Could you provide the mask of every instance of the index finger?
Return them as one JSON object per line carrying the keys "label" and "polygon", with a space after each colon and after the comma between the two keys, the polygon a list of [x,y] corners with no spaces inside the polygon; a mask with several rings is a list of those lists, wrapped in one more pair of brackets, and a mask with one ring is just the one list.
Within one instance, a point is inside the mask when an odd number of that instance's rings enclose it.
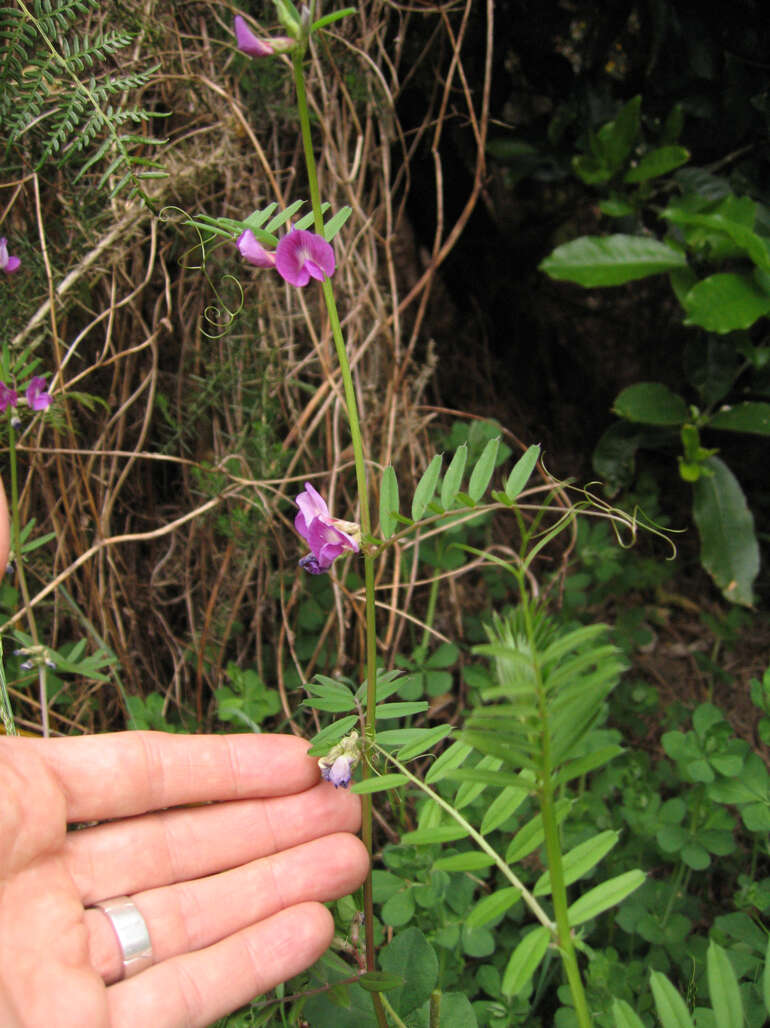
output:
{"label": "index finger", "polygon": [[189,736],[145,731],[49,739],[7,738],[4,745],[29,751],[45,763],[58,780],[67,799],[67,821],[88,821],[124,817],[184,804],[292,794],[312,787],[320,779],[317,763],[306,755],[308,743],[293,736],[261,734],[210,735]]}

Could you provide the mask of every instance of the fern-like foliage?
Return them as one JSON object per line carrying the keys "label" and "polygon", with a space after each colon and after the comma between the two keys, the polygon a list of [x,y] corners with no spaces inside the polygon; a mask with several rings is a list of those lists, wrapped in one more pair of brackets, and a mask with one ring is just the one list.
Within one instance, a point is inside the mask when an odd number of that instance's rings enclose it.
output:
{"label": "fern-like foliage", "polygon": [[519,611],[505,617],[497,616],[487,631],[490,642],[476,647],[475,652],[493,659],[498,685],[483,692],[483,703],[468,721],[460,737],[483,753],[500,758],[515,770],[528,769],[541,786],[559,784],[602,764],[611,754],[598,752],[586,757],[581,744],[602,715],[604,702],[625,667],[618,650],[606,642],[606,626],[594,625],[561,632],[542,613],[526,622]]}
{"label": "fern-like foliage", "polygon": [[136,131],[137,127],[160,115],[128,102],[132,92],[151,83],[158,66],[119,75],[105,68],[103,63],[129,45],[135,36],[126,30],[87,32],[78,31],[88,15],[100,8],[99,0],[16,0],[0,9],[0,112],[6,163],[15,157],[39,169],[52,160],[59,166],[80,163],[77,178],[98,164],[106,165],[97,184],[100,189],[111,179],[111,196],[127,187],[150,203],[141,182],[164,174],[161,165],[143,152],[164,142]]}

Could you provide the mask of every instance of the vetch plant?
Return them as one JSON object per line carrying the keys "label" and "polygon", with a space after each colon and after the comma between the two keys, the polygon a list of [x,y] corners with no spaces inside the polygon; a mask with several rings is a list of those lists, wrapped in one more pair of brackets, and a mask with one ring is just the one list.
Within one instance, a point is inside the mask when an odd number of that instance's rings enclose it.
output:
{"label": "vetch plant", "polygon": [[310,483],[306,483],[304,492],[299,495],[296,500],[299,510],[295,520],[295,526],[297,531],[311,548],[311,553],[301,559],[299,563],[307,571],[312,574],[319,574],[329,571],[333,562],[344,552],[358,552],[360,547],[361,530],[357,524],[332,517],[324,500]]}

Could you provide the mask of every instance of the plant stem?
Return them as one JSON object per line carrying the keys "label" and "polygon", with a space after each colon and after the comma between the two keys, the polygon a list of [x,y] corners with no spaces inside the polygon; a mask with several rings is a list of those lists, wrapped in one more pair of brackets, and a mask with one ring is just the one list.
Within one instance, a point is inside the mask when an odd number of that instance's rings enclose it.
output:
{"label": "plant stem", "polygon": [[40,705],[41,709],[41,726],[43,737],[48,738],[50,734],[47,689],[47,669],[41,655],[40,644],[34,613],[29,596],[21,550],[21,536],[19,518],[18,471],[15,444],[15,430],[12,416],[9,420],[9,456],[11,487],[10,509],[11,519],[11,540],[18,576],[18,580],[31,635],[36,651],[35,658],[38,671]]}
{"label": "plant stem", "polygon": [[555,811],[547,702],[540,663],[536,656],[537,646],[526,581],[523,574],[517,573],[522,609],[532,661],[541,722],[542,760],[539,796],[551,885],[551,893],[556,924],[556,938],[575,1008],[576,1015],[581,1028],[591,1028],[593,1022],[588,1005],[573,943],[568,914],[568,907],[559,832]]}
{"label": "plant stem", "polygon": [[[364,542],[371,536],[371,521],[369,509],[366,467],[356,394],[331,281],[324,277],[322,288],[340,370],[353,449],[359,502],[361,531]],[[365,746],[369,750],[375,741],[376,671],[376,635],[373,557],[364,554],[367,698],[365,720]],[[303,52],[299,47],[293,54],[294,76],[303,145],[316,233],[323,236],[323,218],[303,70]],[[367,970],[375,970],[374,923],[372,878],[371,869],[364,884],[364,908]],[[362,798],[362,839],[371,857],[373,849],[372,828],[372,796],[368,795]],[[388,1028],[380,994],[372,993],[375,1012],[380,1028]],[[367,777],[367,762],[365,758],[362,762],[362,776]]]}

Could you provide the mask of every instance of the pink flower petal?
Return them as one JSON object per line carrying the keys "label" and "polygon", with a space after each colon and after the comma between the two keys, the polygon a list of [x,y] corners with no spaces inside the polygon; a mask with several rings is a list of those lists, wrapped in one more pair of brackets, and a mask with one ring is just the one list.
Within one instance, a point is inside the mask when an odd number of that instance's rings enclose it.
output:
{"label": "pink flower petal", "polygon": [[276,250],[276,267],[280,275],[290,284],[301,287],[307,284],[311,277],[320,281],[334,273],[335,267],[334,251],[330,244],[320,236],[307,230],[293,229],[281,239]]}
{"label": "pink flower petal", "polygon": [[236,15],[234,19],[234,24],[237,46],[243,52],[253,57],[260,57],[271,56],[275,52],[273,47],[269,41],[260,40],[250,29],[244,19],[241,15]]}
{"label": "pink flower petal", "polygon": [[269,252],[262,246],[250,230],[245,230],[238,238],[236,242],[239,251],[246,261],[255,266],[263,268],[271,268],[275,266],[276,262],[275,254]]}

